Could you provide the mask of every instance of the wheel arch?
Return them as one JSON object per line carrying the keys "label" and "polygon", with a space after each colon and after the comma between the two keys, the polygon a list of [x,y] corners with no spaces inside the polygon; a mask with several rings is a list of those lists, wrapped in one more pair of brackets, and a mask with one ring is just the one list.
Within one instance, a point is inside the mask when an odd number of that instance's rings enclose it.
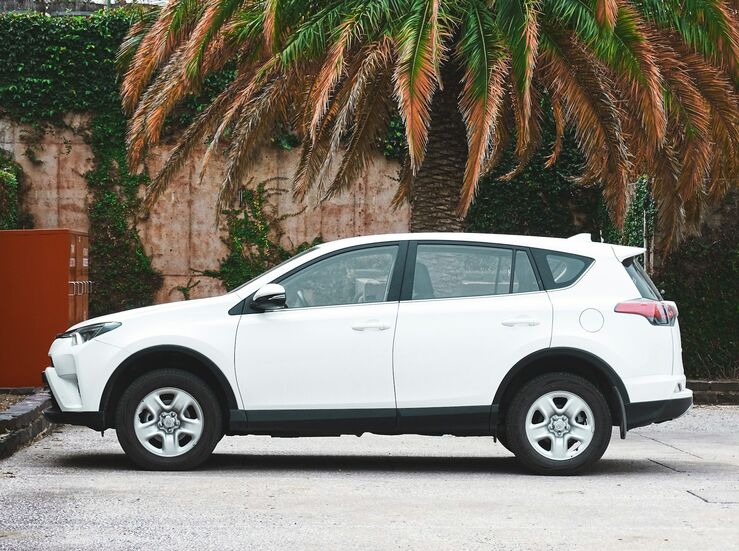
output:
{"label": "wheel arch", "polygon": [[523,358],[510,369],[499,385],[492,403],[493,418],[492,427],[496,433],[499,424],[504,421],[506,408],[517,391],[527,382],[539,375],[551,372],[569,372],[587,379],[594,384],[602,391],[610,409],[615,425],[625,428],[625,410],[624,405],[630,403],[627,390],[621,378],[607,362],[594,354],[580,349],[564,347],[556,347],[537,351]]}
{"label": "wheel arch", "polygon": [[[158,345],[140,350],[134,353],[121,362],[109,379],[103,391],[100,402],[99,410],[103,416],[105,427],[110,428],[114,427],[115,411],[118,405],[118,400],[127,386],[139,376],[148,371],[160,367],[172,367],[186,371],[202,378],[212,389],[216,394],[222,407],[225,420],[230,409],[238,409],[237,401],[233,389],[224,374],[211,359],[199,352],[187,347],[175,345]],[[176,365],[171,365],[174,360],[179,360]]]}

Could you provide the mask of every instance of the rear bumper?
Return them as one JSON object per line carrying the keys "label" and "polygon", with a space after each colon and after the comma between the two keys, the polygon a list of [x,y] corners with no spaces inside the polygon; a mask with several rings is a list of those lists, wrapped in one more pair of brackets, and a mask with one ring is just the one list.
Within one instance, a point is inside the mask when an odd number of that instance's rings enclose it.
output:
{"label": "rear bumper", "polygon": [[655,423],[660,423],[680,417],[691,408],[693,401],[692,392],[690,396],[674,399],[644,402],[630,403],[625,405],[625,410],[627,423],[627,430]]}

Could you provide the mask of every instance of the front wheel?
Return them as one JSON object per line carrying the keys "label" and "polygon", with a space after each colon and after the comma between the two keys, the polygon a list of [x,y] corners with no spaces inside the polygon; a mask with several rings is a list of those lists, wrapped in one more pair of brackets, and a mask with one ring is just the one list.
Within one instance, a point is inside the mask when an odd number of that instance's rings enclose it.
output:
{"label": "front wheel", "polygon": [[612,420],[608,404],[600,391],[586,379],[567,373],[554,373],[539,376],[523,387],[515,396],[508,411],[506,426],[507,445],[527,469],[539,474],[556,474],[563,475],[574,474],[588,468],[602,456],[611,440]]}
{"label": "front wheel", "polygon": [[151,470],[184,470],[193,468],[204,462],[210,455],[223,434],[222,415],[216,396],[205,382],[191,373],[174,369],[160,369],[146,374],[135,380],[122,395],[116,413],[116,430],[119,441],[126,454],[140,467]]}

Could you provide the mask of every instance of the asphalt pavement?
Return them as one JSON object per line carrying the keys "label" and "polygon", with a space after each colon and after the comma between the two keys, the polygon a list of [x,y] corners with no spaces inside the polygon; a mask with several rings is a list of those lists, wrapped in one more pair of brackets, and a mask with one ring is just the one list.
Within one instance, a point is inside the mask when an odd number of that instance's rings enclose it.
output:
{"label": "asphalt pavement", "polygon": [[509,452],[490,438],[399,436],[281,439],[257,436],[224,438],[210,461],[196,472],[156,473],[135,470],[120,449],[113,431],[107,431],[104,438],[88,429],[64,427],[0,462],[0,549],[90,549],[280,549],[392,549],[629,550],[688,549],[694,551],[739,549],[739,406],[697,407],[681,420],[631,431],[623,442],[615,430],[610,448],[594,470],[583,476],[559,478],[525,474]]}

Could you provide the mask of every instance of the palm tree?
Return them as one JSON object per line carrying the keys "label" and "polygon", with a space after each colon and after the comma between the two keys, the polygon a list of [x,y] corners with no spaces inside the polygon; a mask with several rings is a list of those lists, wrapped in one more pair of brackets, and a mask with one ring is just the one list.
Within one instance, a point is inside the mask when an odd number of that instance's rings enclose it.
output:
{"label": "palm tree", "polygon": [[277,123],[291,123],[302,138],[301,160],[293,182],[298,197],[314,186],[323,199],[340,192],[359,177],[396,109],[403,119],[408,148],[400,173],[396,203],[411,200],[411,230],[460,230],[481,176],[495,166],[504,147],[514,147],[520,164],[507,177],[514,177],[541,144],[542,118],[552,116],[558,130],[547,165],[555,164],[566,128],[572,129],[585,159],[580,181],[601,183],[612,218],[620,225],[629,200],[629,184],[638,174],[650,174],[665,247],[697,225],[705,199],[718,199],[736,184],[739,165],[739,19],[727,0],[172,0],[160,12],[142,12],[121,49],[123,107],[131,114],[128,141],[130,166],[139,166],[148,148],[158,142],[166,117],[182,98],[199,90],[206,76],[233,62],[237,75],[180,137],[171,157],[147,189],[146,204],[151,205],[196,146],[209,139],[204,166],[221,142],[227,141],[227,164],[218,206],[224,206],[244,179],[259,145],[270,138]]}

